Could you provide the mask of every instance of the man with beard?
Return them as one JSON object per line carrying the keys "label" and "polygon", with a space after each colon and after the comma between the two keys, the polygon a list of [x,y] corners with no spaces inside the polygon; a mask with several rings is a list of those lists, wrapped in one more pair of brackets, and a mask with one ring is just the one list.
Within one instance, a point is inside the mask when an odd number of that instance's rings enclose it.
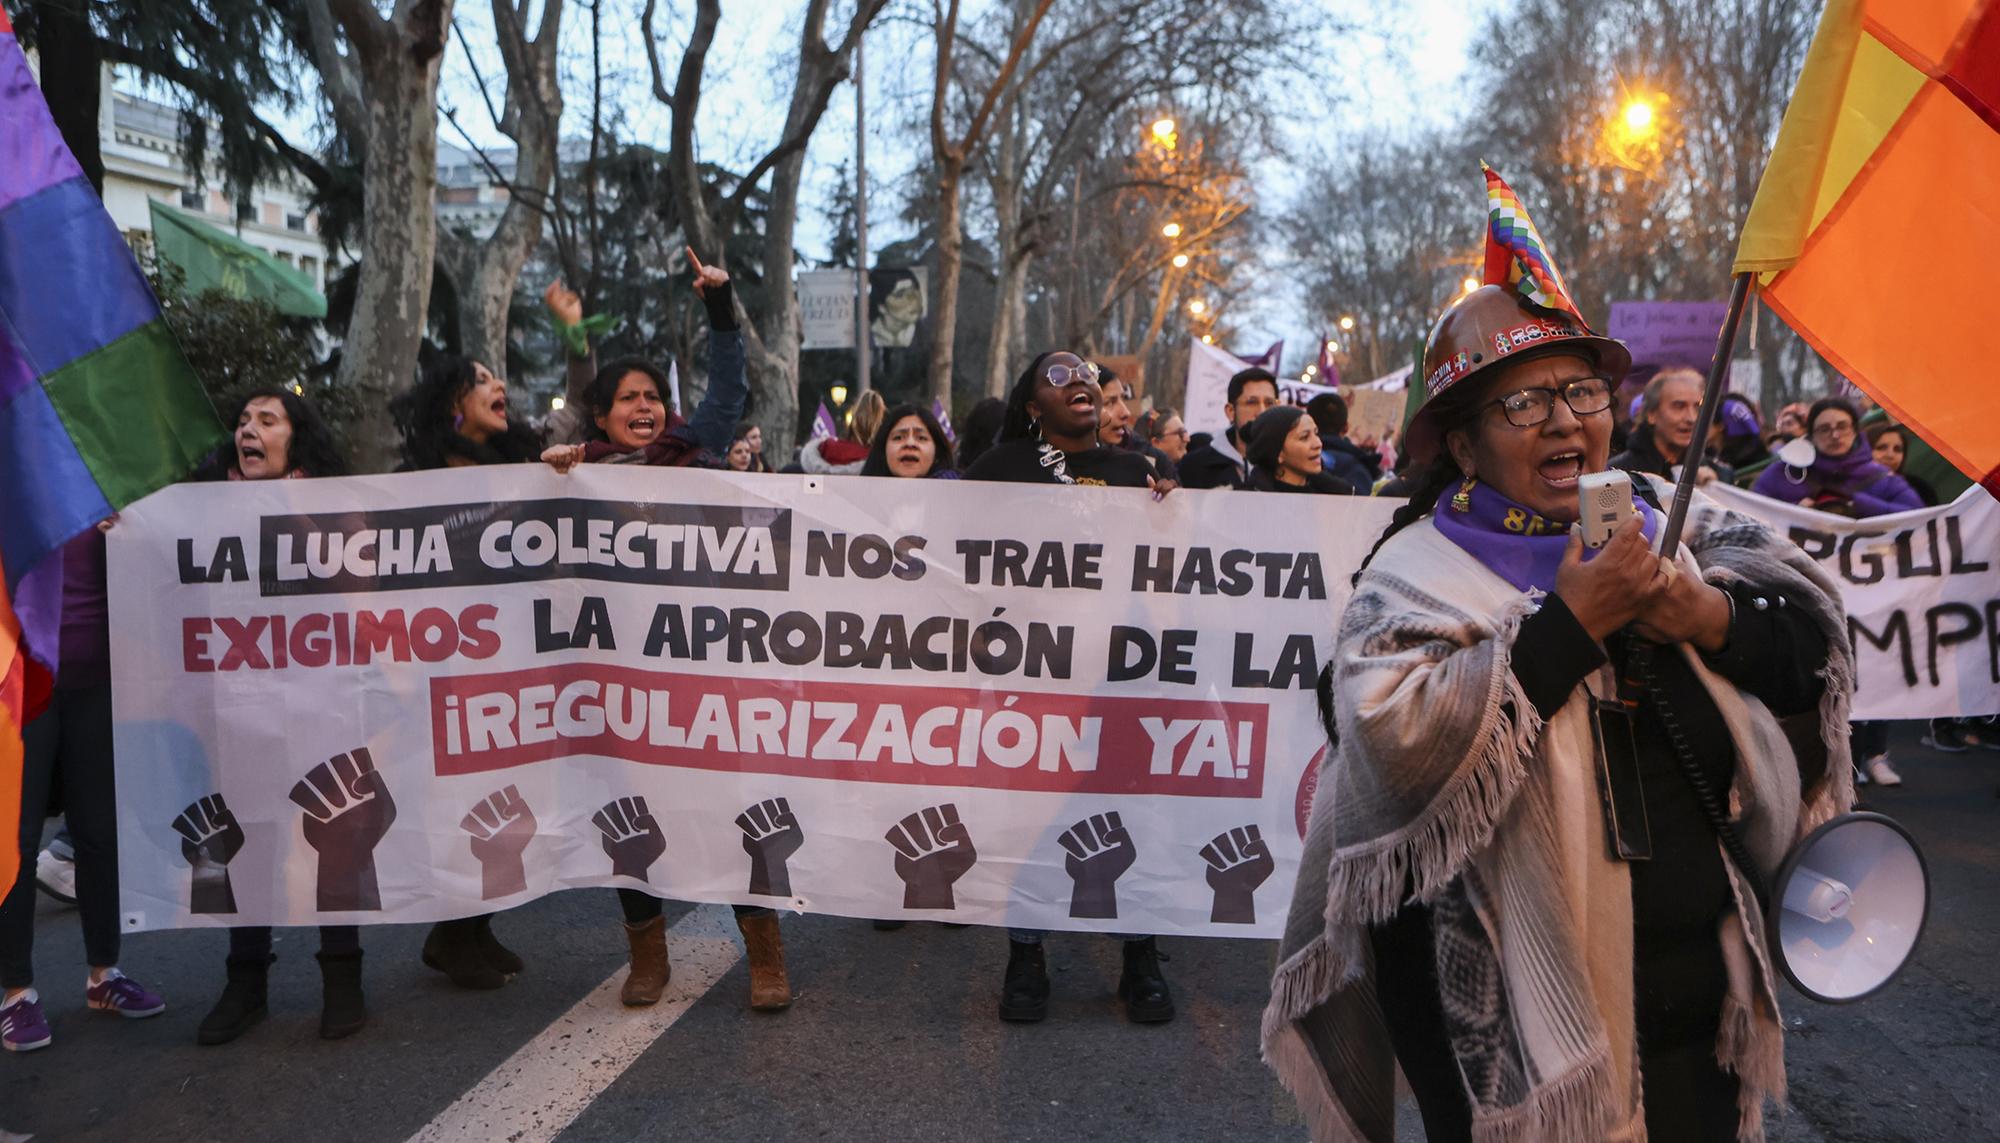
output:
{"label": "man with beard", "polygon": [[1181,481],[1186,487],[1200,489],[1241,489],[1247,487],[1248,468],[1241,451],[1244,444],[1239,435],[1261,413],[1279,403],[1275,375],[1257,366],[1238,371],[1229,381],[1224,411],[1229,427],[1222,436],[1214,437],[1189,451],[1180,464]]}

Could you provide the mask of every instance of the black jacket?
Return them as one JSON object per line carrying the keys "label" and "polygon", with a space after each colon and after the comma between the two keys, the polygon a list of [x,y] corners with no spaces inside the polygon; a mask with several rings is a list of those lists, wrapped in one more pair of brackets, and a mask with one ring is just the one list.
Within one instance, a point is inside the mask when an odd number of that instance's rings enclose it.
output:
{"label": "black jacket", "polygon": [[[1626,449],[1610,458],[1609,467],[1633,473],[1645,473],[1673,479],[1672,465],[1657,448],[1651,424],[1634,427],[1629,436]],[[1734,469],[1711,453],[1701,463],[1715,470],[1719,479],[1726,483],[1734,481]]]}
{"label": "black jacket", "polygon": [[1305,485],[1293,485],[1277,480],[1274,475],[1264,468],[1257,467],[1252,470],[1247,486],[1252,491],[1303,494],[1354,495],[1355,489],[1348,482],[1325,471],[1308,476]]}
{"label": "black jacket", "polygon": [[1190,448],[1178,465],[1182,486],[1192,489],[1244,489],[1247,485],[1246,466],[1235,446],[1233,429],[1227,433]]}

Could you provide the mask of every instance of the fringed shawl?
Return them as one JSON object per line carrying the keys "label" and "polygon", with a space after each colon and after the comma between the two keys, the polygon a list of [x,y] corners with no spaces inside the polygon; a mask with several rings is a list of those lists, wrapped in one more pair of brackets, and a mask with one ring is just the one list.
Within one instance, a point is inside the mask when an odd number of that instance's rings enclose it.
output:
{"label": "fringed shawl", "polygon": [[[1586,687],[1544,722],[1514,676],[1509,662],[1522,620],[1539,606],[1443,537],[1427,518],[1384,543],[1342,616],[1333,667],[1336,740],[1324,763],[1262,1035],[1263,1055],[1298,1101],[1316,1140],[1392,1140],[1395,1060],[1376,995],[1367,930],[1413,900],[1431,905],[1442,1006],[1480,1141],[1645,1138],[1632,1000],[1632,918],[1629,873],[1608,855],[1595,778],[1596,754]],[[1807,611],[1830,646],[1817,722],[1828,763],[1807,791],[1783,728],[1762,704],[1707,669],[1690,647],[1680,648],[1722,714],[1739,756],[1730,810],[1767,883],[1790,844],[1852,803],[1847,717],[1852,681],[1849,645],[1836,588],[1796,546],[1758,522],[1696,497],[1682,552],[1712,584],[1744,579]],[[1724,854],[1738,904],[1717,932],[1731,973],[1716,1058],[1741,1078],[1740,1139],[1761,1139],[1764,1099],[1784,1100],[1785,1077],[1775,980],[1753,894]]]}

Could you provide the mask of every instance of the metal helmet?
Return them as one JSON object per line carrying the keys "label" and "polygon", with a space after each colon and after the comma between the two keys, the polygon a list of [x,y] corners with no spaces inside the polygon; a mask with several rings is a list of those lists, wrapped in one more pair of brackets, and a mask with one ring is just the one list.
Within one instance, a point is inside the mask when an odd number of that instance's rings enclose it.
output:
{"label": "metal helmet", "polygon": [[1548,356],[1553,347],[1591,359],[1615,388],[1632,366],[1630,353],[1622,342],[1594,334],[1580,319],[1566,313],[1528,307],[1509,286],[1485,285],[1458,299],[1443,313],[1428,338],[1422,364],[1423,401],[1405,432],[1404,450],[1417,468],[1430,464],[1442,445],[1444,425],[1436,414],[1438,399],[1449,389],[1484,379],[1500,366],[1532,357]]}

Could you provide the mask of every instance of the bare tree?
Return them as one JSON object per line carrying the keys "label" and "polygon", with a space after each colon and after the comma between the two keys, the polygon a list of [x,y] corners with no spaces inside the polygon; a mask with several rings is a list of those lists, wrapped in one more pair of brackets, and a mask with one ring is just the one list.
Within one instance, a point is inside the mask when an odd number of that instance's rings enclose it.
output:
{"label": "bare tree", "polygon": [[492,0],[493,20],[507,79],[504,109],[495,113],[475,63],[474,78],[500,131],[515,143],[513,171],[503,181],[509,200],[492,234],[481,240],[468,233],[447,231],[440,236],[440,253],[456,280],[462,352],[499,370],[506,356],[508,313],[520,271],[540,239],[559,156],[559,127],[563,106],[557,75],[558,43],[564,0],[545,0],[535,35],[529,37],[530,0]]}
{"label": "bare tree", "polygon": [[986,135],[989,120],[1053,0],[1012,0],[1011,43],[991,82],[986,84],[963,131],[953,136],[945,124],[954,80],[954,60],[959,28],[961,0],[949,0],[948,8],[932,0],[937,48],[930,120],[933,170],[937,183],[936,247],[939,279],[932,285],[932,336],[929,372],[931,397],[949,404],[951,398],[959,282],[963,261],[964,236],[960,192],[966,168]]}
{"label": "bare tree", "polygon": [[396,435],[389,410],[391,397],[409,383],[424,332],[434,256],[437,82],[454,0],[397,0],[388,16],[378,11],[372,0],[303,0],[309,26],[312,55],[341,131],[358,146],[364,165],[360,285],[341,359],[338,381],[360,400],[358,453],[363,467],[385,469],[396,452]]}
{"label": "bare tree", "polygon": [[703,258],[726,267],[725,239],[733,231],[747,197],[767,174],[772,179],[762,252],[763,304],[743,322],[753,402],[769,451],[788,452],[794,439],[798,405],[799,327],[797,296],[792,284],[799,193],[806,147],[826,108],[833,90],[849,76],[854,46],[888,0],[859,0],[839,42],[831,47],[824,38],[830,0],[809,0],[802,23],[797,71],[780,140],[716,202],[707,197],[695,141],[695,126],[707,57],[720,17],[720,0],[698,0],[694,27],[671,89],[666,84],[653,29],[658,0],[647,0],[641,21],[655,98],[671,110],[670,166],[675,197],[688,241]]}

